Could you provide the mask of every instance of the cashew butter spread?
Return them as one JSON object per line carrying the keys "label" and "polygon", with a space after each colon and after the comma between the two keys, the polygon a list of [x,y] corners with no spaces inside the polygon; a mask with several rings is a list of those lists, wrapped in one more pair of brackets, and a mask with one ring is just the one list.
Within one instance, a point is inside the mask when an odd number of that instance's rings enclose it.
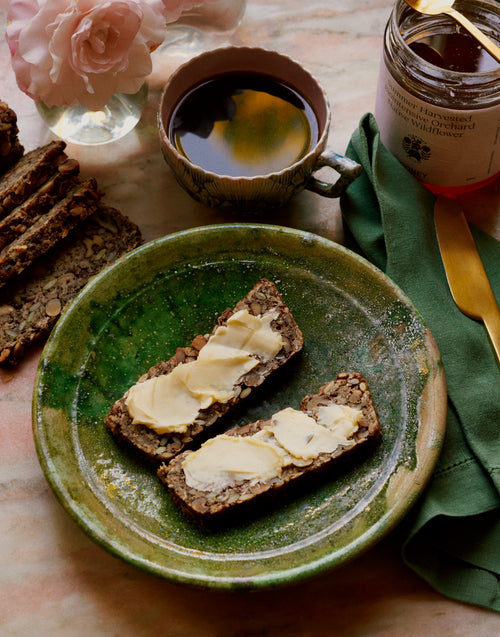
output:
{"label": "cashew butter spread", "polygon": [[129,390],[126,399],[126,406],[134,424],[144,424],[160,434],[185,432],[198,416],[200,410],[205,409],[215,402],[226,403],[236,395],[236,386],[240,378],[251,370],[261,361],[267,361],[273,357],[281,350],[283,343],[281,335],[271,327],[271,322],[279,315],[277,311],[271,311],[258,316],[251,315],[247,310],[241,310],[232,315],[224,326],[219,326],[199,353],[195,361],[177,365],[170,373],[151,378],[136,384]]}
{"label": "cashew butter spread", "polygon": [[242,480],[246,480],[253,484],[280,476],[282,468],[288,465],[306,466],[322,453],[332,453],[340,445],[350,447],[354,445],[352,437],[357,430],[362,416],[361,410],[341,405],[320,406],[316,419],[301,411],[287,408],[276,413],[271,419],[270,424],[251,436],[236,436],[220,435],[206,442],[196,451],[188,455],[182,464],[187,485],[202,491],[217,492]]}

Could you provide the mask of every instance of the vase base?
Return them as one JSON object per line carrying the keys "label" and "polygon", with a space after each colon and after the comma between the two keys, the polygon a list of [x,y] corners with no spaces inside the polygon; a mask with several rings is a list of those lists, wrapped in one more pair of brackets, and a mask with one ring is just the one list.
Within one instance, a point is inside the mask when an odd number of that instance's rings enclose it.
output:
{"label": "vase base", "polygon": [[140,119],[147,100],[148,88],[145,83],[138,92],[134,94],[116,93],[101,110],[91,111],[80,105],[47,108],[42,102],[37,102],[37,109],[49,128],[54,134],[68,142],[84,145],[94,145],[107,143],[119,139],[131,131],[136,125]]}

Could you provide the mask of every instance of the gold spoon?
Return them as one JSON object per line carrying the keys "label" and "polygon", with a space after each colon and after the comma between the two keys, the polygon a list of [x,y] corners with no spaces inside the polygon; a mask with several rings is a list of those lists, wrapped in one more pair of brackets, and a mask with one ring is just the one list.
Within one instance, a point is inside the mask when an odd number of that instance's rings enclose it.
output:
{"label": "gold spoon", "polygon": [[405,0],[405,2],[415,10],[426,15],[437,15],[443,13],[448,15],[453,18],[458,22],[475,37],[490,54],[500,63],[500,47],[498,46],[462,14],[453,8],[454,0]]}

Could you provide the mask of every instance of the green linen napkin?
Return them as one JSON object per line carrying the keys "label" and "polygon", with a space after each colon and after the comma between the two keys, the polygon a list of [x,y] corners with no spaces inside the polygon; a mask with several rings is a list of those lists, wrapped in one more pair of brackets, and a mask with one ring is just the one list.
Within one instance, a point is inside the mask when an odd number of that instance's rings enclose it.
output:
{"label": "green linen napkin", "polygon": [[[454,303],[448,287],[435,233],[433,218],[434,195],[421,186],[381,144],[377,124],[372,114],[366,114],[352,137],[346,154],[363,165],[363,173],[340,199],[348,246],[360,253],[386,273],[412,300],[433,334],[441,353],[448,387],[447,429],[442,453],[427,489],[400,528],[403,537],[402,554],[406,563],[440,592],[453,598],[500,611],[500,373],[483,324],[464,316]],[[473,227],[473,234],[497,299],[500,299],[500,242]]]}

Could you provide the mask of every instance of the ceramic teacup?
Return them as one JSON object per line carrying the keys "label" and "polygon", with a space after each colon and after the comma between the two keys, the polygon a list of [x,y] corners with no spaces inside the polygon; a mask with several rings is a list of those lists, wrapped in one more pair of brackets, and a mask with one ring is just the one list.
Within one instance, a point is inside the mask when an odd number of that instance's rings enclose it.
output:
{"label": "ceramic teacup", "polygon": [[[283,205],[297,192],[307,189],[326,197],[339,197],[347,187],[361,172],[361,166],[350,159],[329,150],[325,150],[330,126],[331,114],[328,98],[317,80],[299,64],[290,58],[276,52],[259,48],[243,47],[225,47],[201,54],[184,64],[171,76],[162,93],[158,117],[158,123],[162,152],[178,181],[192,197],[207,206],[257,212],[270,207]],[[175,113],[183,99],[196,87],[220,77],[238,76],[238,74],[255,77],[261,76],[290,88],[301,96],[311,109],[316,121],[317,134],[309,149],[290,164],[268,172],[249,176],[237,174],[232,175],[203,167],[180,151],[172,132]],[[335,171],[335,179],[330,183],[317,179],[313,174],[325,165]],[[199,110],[200,120],[204,115],[202,106]]]}

